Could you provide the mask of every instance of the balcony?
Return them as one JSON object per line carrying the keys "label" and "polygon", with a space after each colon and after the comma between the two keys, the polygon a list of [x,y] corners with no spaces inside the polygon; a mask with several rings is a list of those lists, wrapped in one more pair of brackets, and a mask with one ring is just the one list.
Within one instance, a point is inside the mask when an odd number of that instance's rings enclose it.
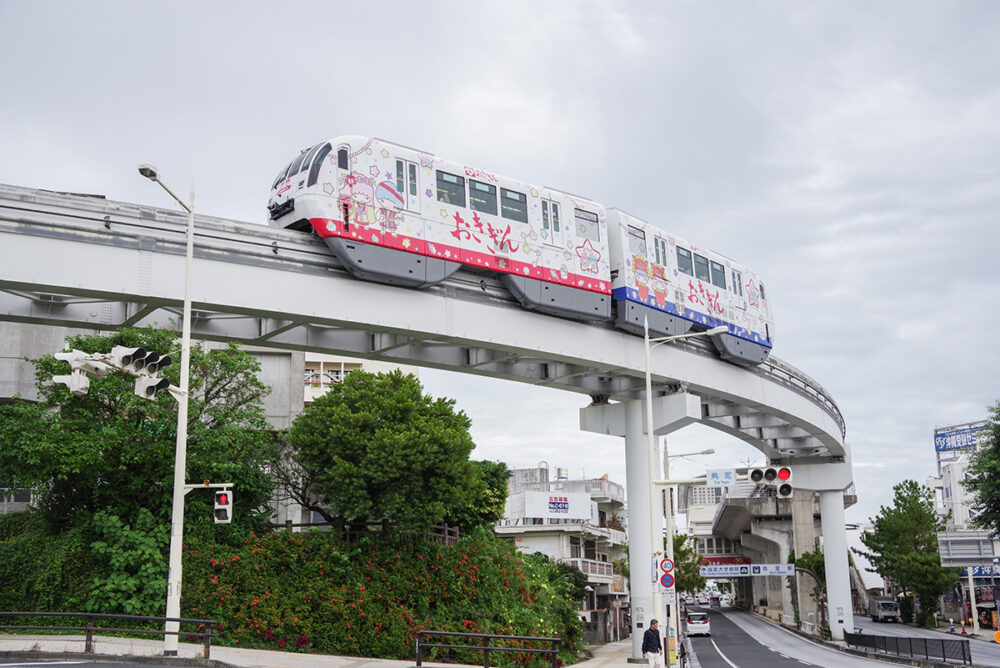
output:
{"label": "balcony", "polygon": [[609,584],[613,582],[614,576],[613,565],[610,563],[581,558],[571,558],[569,559],[562,559],[561,562],[575,567],[588,576],[589,581],[598,583]]}

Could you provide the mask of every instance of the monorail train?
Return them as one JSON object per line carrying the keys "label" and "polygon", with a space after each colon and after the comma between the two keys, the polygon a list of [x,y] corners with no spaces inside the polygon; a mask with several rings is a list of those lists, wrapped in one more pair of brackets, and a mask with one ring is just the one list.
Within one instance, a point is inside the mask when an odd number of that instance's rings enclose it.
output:
{"label": "monorail train", "polygon": [[773,316],[761,281],[746,266],[685,241],[624,212],[572,194],[519,181],[376,138],[343,135],[302,151],[274,180],[268,204],[270,224],[278,227],[316,232],[351,273],[366,280],[411,287],[438,284],[462,267],[495,274],[524,308],[580,321],[605,321],[640,336],[647,317],[651,336],[666,336],[724,326],[730,331],[711,337],[722,358],[741,365],[761,364],[772,348]]}

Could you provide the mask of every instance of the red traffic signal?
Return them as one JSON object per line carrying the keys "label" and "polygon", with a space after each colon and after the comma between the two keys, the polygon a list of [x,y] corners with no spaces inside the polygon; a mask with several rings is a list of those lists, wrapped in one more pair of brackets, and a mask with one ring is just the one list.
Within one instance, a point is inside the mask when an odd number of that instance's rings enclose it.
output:
{"label": "red traffic signal", "polygon": [[228,490],[224,490],[215,492],[214,515],[214,523],[231,523],[232,519],[232,493]]}

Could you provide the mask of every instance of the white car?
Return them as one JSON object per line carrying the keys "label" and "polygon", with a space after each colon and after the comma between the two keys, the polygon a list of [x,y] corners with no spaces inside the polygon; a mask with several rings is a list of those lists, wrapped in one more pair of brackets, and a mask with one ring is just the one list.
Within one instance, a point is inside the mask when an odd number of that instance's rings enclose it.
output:
{"label": "white car", "polygon": [[697,600],[699,605],[700,604],[706,604],[706,606],[709,602],[709,599],[707,595],[702,594],[700,595],[699,595]]}
{"label": "white car", "polygon": [[688,636],[697,635],[711,636],[709,615],[706,613],[689,613],[686,620],[687,628],[687,632]]}

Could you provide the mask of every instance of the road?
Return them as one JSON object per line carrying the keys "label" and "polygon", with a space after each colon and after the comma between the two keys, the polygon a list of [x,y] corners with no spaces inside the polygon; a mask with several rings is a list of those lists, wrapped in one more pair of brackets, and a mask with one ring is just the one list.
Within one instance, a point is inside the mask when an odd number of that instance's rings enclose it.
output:
{"label": "road", "polygon": [[[909,625],[893,623],[880,623],[874,622],[868,617],[855,615],[854,620],[855,627],[861,629],[863,633],[877,635],[903,637],[952,638],[962,639],[960,635],[953,636],[929,629],[924,629]],[[970,646],[973,665],[978,666],[1000,667],[1000,645],[995,642],[985,642],[981,640],[970,640]],[[984,638],[991,638],[994,631],[982,630],[980,636]]]}
{"label": "road", "polygon": [[689,606],[689,610],[709,612],[712,633],[710,637],[694,636],[689,639],[702,668],[801,668],[806,665],[826,668],[886,668],[887,663],[858,657],[811,642],[791,632],[765,621],[754,615],[732,608],[714,608]]}

